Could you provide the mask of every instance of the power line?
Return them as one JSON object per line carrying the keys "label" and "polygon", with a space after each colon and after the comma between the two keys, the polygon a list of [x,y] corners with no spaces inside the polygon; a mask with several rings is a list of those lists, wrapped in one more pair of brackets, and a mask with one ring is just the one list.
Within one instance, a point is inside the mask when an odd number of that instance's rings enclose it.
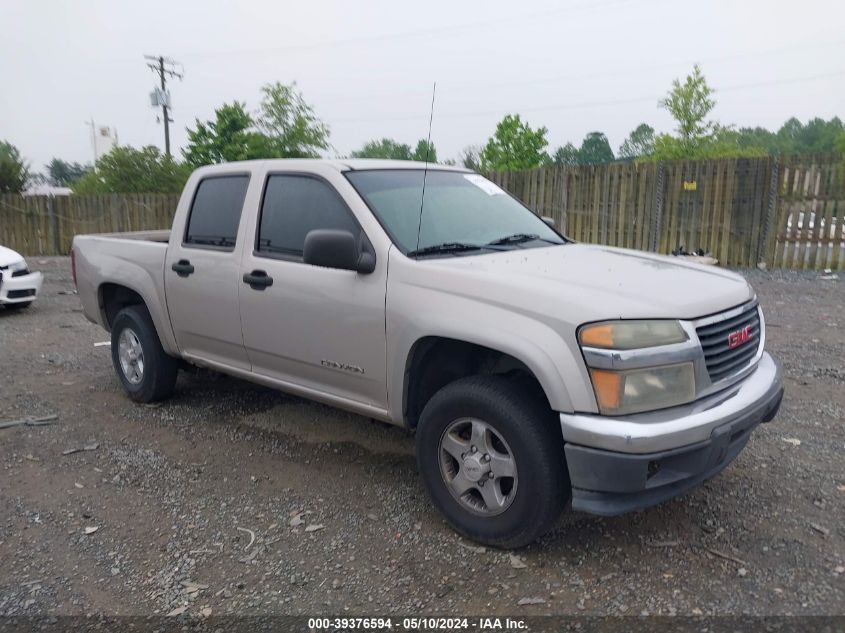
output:
{"label": "power line", "polygon": [[[537,77],[525,79],[494,81],[480,81],[472,82],[464,81],[450,85],[447,80],[440,83],[447,86],[450,93],[470,91],[477,93],[479,89],[511,87],[547,83],[555,81],[588,80],[621,76],[627,77],[643,75],[650,72],[674,68],[688,67],[695,63],[704,64],[713,64],[751,57],[756,57],[789,52],[798,49],[806,48],[844,46],[845,40],[840,39],[835,41],[818,42],[803,40],[772,48],[741,52],[713,57],[673,61],[664,63],[577,73]],[[404,91],[370,91],[366,95],[350,96],[348,92],[322,93],[323,97],[335,97],[342,98],[345,104],[358,101],[371,102],[374,97],[415,96],[429,95],[428,91],[420,90],[406,90]]]}
{"label": "power line", "polygon": [[[169,93],[167,91],[166,86],[168,78],[177,78],[181,80],[184,76],[183,69],[180,63],[172,59],[162,56],[155,56],[145,55],[144,58],[148,60],[147,66],[154,72],[158,74],[160,80],[161,94],[154,93],[153,105],[160,105],[162,109],[162,117],[164,125],[165,141],[165,155],[171,157],[169,125],[174,120],[169,117],[170,103]],[[178,64],[182,71],[176,71],[175,68]]]}
{"label": "power line", "polygon": [[748,51],[684,61],[674,61],[631,68],[614,69],[597,72],[573,73],[512,81],[469,83],[465,82],[459,87],[474,91],[478,86],[489,87],[505,87],[534,84],[555,81],[623,76],[686,66],[696,63],[703,64],[717,63],[752,57],[767,56],[773,54],[788,52],[803,48],[842,46],[845,40],[839,39],[835,41],[818,42],[803,40],[767,49]]}
{"label": "power line", "polygon": [[188,57],[201,57],[263,54],[307,49],[324,48],[387,40],[404,40],[408,38],[430,36],[444,33],[459,32],[466,29],[493,26],[500,24],[511,24],[517,21],[533,20],[564,12],[568,15],[584,11],[588,12],[599,9],[603,9],[635,3],[635,0],[598,0],[585,2],[572,6],[558,6],[542,11],[504,18],[497,18],[418,30],[387,33],[325,41],[289,45],[278,47],[268,47],[249,49],[234,49],[226,51],[202,51],[184,54]]}
{"label": "power line", "polygon": [[[643,102],[656,102],[664,96],[649,95],[645,96],[598,101],[581,102],[524,108],[518,107],[500,108],[496,110],[465,112],[439,115],[439,119],[450,119],[480,116],[498,116],[505,112],[532,112],[557,111]],[[731,85],[715,88],[716,92],[729,91],[783,84],[800,83],[830,78],[845,75],[845,69],[826,73],[792,78]],[[349,122],[375,120],[386,121],[419,120],[425,116],[424,114],[394,117],[376,116],[372,117],[338,118],[331,118],[333,122]]]}

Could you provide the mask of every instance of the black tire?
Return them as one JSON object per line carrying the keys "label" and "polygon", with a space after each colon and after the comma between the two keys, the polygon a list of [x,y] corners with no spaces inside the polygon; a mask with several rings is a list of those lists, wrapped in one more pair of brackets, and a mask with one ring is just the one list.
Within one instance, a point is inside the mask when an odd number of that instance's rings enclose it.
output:
{"label": "black tire", "polygon": [[[164,351],[147,308],[142,305],[134,305],[122,309],[114,319],[111,332],[111,349],[114,368],[128,395],[133,401],[146,403],[166,399],[172,395],[178,373],[179,361]],[[130,380],[120,362],[120,345],[121,335],[127,330],[135,335],[143,352],[143,370],[138,381]]]}
{"label": "black tire", "polygon": [[[501,548],[514,548],[526,545],[544,534],[554,525],[571,493],[564,453],[564,443],[555,414],[549,408],[542,393],[512,378],[501,376],[471,376],[449,384],[436,393],[426,405],[421,415],[416,434],[416,448],[419,471],[433,503],[455,530],[474,541]],[[441,439],[453,423],[464,418],[478,419],[493,427],[505,442],[515,462],[518,479],[509,506],[498,514],[483,517],[469,510],[451,492],[441,461]]]}
{"label": "black tire", "polygon": [[29,307],[33,301],[24,302],[10,303],[5,304],[5,308],[10,311],[22,310]]}

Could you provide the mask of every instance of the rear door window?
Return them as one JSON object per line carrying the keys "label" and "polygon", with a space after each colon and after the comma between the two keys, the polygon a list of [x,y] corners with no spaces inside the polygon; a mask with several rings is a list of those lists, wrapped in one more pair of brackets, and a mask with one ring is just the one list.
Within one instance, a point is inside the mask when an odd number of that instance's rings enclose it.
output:
{"label": "rear door window", "polygon": [[247,175],[208,177],[199,183],[193,200],[186,231],[184,244],[196,247],[230,251],[234,249],[240,219],[249,179]]}

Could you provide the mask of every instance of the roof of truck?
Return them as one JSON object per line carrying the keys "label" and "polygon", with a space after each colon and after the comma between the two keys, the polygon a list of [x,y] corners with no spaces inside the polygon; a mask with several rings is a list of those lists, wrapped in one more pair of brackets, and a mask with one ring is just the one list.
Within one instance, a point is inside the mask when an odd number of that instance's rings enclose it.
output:
{"label": "roof of truck", "polygon": [[431,169],[455,171],[467,173],[471,171],[463,167],[444,165],[433,163],[426,163],[419,161],[376,159],[324,159],[293,158],[289,159],[267,159],[231,162],[207,166],[201,169],[205,171],[229,171],[236,166],[261,166],[271,168],[275,167],[289,169],[298,167],[304,169],[312,168],[317,165],[333,167],[339,171],[383,169],[422,169],[426,168]]}
{"label": "roof of truck", "polygon": [[352,170],[379,169],[423,169],[424,167],[464,172],[470,171],[463,167],[444,165],[433,163],[425,163],[421,161],[393,160],[381,159],[335,159],[326,161],[337,165],[341,171]]}

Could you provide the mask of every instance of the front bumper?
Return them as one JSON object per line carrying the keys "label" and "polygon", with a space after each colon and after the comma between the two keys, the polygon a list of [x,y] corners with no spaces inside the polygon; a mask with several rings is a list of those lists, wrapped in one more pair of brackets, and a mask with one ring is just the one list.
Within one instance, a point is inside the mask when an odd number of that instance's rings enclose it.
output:
{"label": "front bumper", "polygon": [[41,272],[31,272],[25,275],[13,277],[8,271],[4,271],[0,276],[0,304],[13,303],[30,302],[35,300],[41,288],[43,279]]}
{"label": "front bumper", "polygon": [[573,509],[604,515],[615,515],[657,504],[683,493],[720,472],[736,457],[746,444],[753,429],[760,423],[772,420],[779,409],[783,393],[780,369],[771,357],[764,353],[756,369],[746,378],[723,392],[689,405],[652,413],[615,418],[596,415],[561,414],[560,418],[573,494]]}

